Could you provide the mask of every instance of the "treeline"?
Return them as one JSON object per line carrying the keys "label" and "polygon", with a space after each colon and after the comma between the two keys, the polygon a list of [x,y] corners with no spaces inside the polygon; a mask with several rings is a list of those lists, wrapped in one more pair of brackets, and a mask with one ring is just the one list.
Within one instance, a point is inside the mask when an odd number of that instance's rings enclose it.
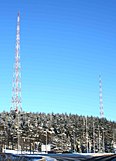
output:
{"label": "treeline", "polygon": [[13,111],[9,113],[8,112],[4,112],[0,113],[0,145],[2,149],[7,148],[12,149],[16,149],[20,147],[21,150],[36,151],[41,151],[41,145],[44,144],[50,144],[51,146],[51,150],[54,151],[67,152],[71,151],[82,152],[114,152],[114,146],[116,143],[116,122],[110,121],[109,122],[106,118],[90,117],[80,116],[76,114],[62,114],[56,113],[58,114],[50,113],[52,114],[40,113],[27,113],[25,112],[17,113]]}

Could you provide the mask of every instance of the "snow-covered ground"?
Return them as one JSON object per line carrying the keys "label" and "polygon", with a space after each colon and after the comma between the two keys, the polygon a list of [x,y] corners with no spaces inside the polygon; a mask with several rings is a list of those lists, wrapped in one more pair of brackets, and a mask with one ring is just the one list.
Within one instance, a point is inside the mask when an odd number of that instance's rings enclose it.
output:
{"label": "snow-covered ground", "polygon": [[[13,160],[18,161],[20,157],[20,161],[40,161],[38,160],[43,161],[58,161],[56,160],[58,158],[61,158],[62,161],[62,158],[78,158],[76,159],[81,158],[91,158],[93,156],[102,156],[108,154],[106,155],[110,155],[113,153],[78,153],[62,154],[44,154],[46,153],[40,154],[41,153],[37,154],[33,154],[33,153],[32,151],[30,155],[30,152],[22,151],[24,152],[13,150],[8,150],[4,151],[5,153],[0,154],[0,160],[4,161],[4,158],[8,158],[7,159],[9,158],[9,160]],[[55,160],[54,158],[56,158]]]}
{"label": "snow-covered ground", "polygon": [[42,155],[34,154],[29,154],[29,151],[28,154],[25,152],[23,152],[23,155],[21,151],[11,150],[6,150],[5,153],[1,153],[0,156],[0,160],[4,161],[5,160],[13,160],[18,161],[20,157],[20,161],[40,161],[38,160],[43,161],[57,161],[57,160],[51,157]]}

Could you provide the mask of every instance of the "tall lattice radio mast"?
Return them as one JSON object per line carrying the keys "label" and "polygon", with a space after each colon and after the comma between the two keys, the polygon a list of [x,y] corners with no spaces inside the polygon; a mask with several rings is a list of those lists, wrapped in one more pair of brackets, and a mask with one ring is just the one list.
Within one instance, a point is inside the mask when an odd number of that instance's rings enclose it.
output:
{"label": "tall lattice radio mast", "polygon": [[21,72],[20,57],[20,14],[18,13],[17,21],[16,36],[16,46],[15,50],[16,48],[15,53],[15,63],[14,67],[13,80],[12,95],[12,105],[11,110],[16,110],[14,111],[18,112],[22,110],[21,99]]}
{"label": "tall lattice radio mast", "polygon": [[104,116],[103,103],[102,89],[102,84],[101,75],[99,75],[99,93],[100,107],[100,118],[103,118]]}

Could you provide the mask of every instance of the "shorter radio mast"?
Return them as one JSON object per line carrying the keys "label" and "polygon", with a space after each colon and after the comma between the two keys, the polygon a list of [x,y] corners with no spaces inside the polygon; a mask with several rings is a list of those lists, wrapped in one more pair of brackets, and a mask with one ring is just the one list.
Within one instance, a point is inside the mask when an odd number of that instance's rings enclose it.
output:
{"label": "shorter radio mast", "polygon": [[99,75],[99,93],[100,107],[100,118],[103,118],[104,116],[103,106],[103,102],[102,89],[102,84],[101,75]]}

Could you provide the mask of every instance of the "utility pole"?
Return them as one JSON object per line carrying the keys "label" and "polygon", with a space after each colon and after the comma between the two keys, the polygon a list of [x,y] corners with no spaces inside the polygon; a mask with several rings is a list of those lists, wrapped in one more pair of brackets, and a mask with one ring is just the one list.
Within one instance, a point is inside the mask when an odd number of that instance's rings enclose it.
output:
{"label": "utility pole", "polygon": [[95,132],[94,121],[93,122],[93,151],[95,154]]}
{"label": "utility pole", "polygon": [[75,149],[76,144],[75,140],[76,142],[75,137],[75,130],[73,131],[74,137],[74,151],[75,153]]}
{"label": "utility pole", "polygon": [[98,124],[98,148],[100,153],[101,148],[100,141],[100,129]]}
{"label": "utility pole", "polygon": [[113,125],[113,151],[116,152],[116,130]]}
{"label": "utility pole", "polygon": [[87,120],[87,116],[86,119],[86,142],[87,152],[88,154],[88,129]]}
{"label": "utility pole", "polygon": [[46,154],[48,150],[47,148],[48,140],[47,142],[48,138],[47,133],[48,133],[46,128]]}
{"label": "utility pole", "polygon": [[105,152],[105,148],[104,141],[104,128],[102,128],[102,140],[103,152]]}

